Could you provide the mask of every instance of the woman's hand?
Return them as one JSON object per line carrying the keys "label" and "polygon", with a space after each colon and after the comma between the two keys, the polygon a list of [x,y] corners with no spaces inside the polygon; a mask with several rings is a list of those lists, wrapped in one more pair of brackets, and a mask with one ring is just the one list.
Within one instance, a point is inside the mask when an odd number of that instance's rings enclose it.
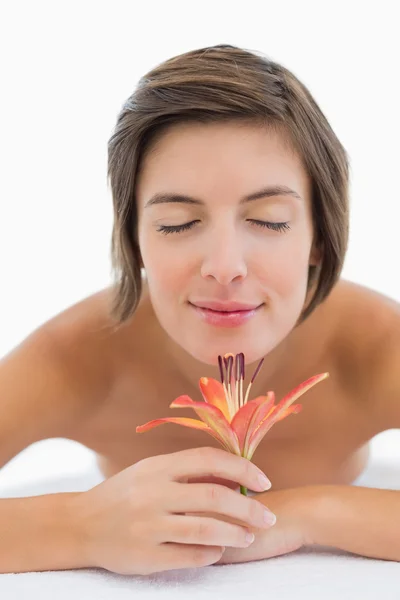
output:
{"label": "woman's hand", "polygon": [[[189,479],[210,477],[220,479],[234,486],[242,485],[255,491],[265,489],[258,481],[260,470],[248,460],[220,449],[201,447],[163,455],[148,457],[132,465],[91,489],[72,496],[71,510],[77,524],[83,564],[107,569],[120,574],[146,574],[173,569],[199,567],[214,563],[221,557],[224,547],[247,547],[246,534],[252,526],[263,528],[264,507],[256,501],[235,492],[227,486],[209,483],[188,483]],[[210,519],[204,515],[214,510],[216,518]],[[235,518],[241,525],[235,524]],[[200,511],[200,516],[193,516]]]}
{"label": "woman's hand", "polygon": [[[253,527],[248,528],[255,534],[255,541],[247,548],[227,547],[220,560],[215,563],[216,565],[245,562],[274,557],[292,552],[302,547],[313,543],[309,535],[309,521],[317,501],[318,497],[315,486],[300,487],[264,492],[254,495],[255,499],[264,505],[278,517],[276,523],[267,530]],[[240,524],[242,523],[218,514],[218,518],[233,523]]]}

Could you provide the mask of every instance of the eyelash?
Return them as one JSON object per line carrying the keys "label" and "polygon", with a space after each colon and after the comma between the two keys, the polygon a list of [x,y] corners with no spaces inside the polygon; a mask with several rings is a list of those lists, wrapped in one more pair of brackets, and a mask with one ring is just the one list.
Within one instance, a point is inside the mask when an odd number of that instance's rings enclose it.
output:
{"label": "eyelash", "polygon": [[[266,222],[258,220],[251,220],[249,221],[260,227],[272,229],[272,230],[281,232],[291,229],[287,222],[276,223],[272,222]],[[167,235],[171,233],[180,233],[184,231],[192,228],[196,221],[192,221],[181,225],[173,226],[167,226],[161,225],[157,231]]]}

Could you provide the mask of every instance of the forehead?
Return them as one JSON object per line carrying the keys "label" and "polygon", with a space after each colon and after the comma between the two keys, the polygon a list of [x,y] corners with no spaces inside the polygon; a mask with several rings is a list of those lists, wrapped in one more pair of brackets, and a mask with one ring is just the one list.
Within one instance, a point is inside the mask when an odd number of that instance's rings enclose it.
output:
{"label": "forehead", "polygon": [[304,197],[308,196],[310,189],[310,182],[305,168],[300,157],[295,151],[286,134],[282,131],[255,124],[231,122],[227,123],[190,123],[173,125],[166,131],[150,146],[142,160],[141,168],[137,178],[137,193],[139,197],[145,192],[150,194],[161,190],[188,193],[192,190],[186,188],[195,186],[198,195],[220,191],[221,193],[235,191],[238,195],[248,193],[266,184],[284,184],[296,189]]}

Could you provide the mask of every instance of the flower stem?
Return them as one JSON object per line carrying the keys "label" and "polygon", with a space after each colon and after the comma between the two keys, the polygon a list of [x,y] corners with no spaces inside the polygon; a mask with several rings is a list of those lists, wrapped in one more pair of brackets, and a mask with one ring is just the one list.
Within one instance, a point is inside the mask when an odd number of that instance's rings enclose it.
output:
{"label": "flower stem", "polygon": [[246,496],[248,495],[247,493],[247,489],[246,487],[241,485],[240,488],[240,493]]}

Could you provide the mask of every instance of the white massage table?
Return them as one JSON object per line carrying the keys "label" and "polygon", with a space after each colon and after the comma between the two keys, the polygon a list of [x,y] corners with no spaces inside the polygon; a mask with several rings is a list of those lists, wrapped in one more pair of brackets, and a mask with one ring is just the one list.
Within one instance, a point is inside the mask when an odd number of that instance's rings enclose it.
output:
{"label": "white massage table", "polygon": [[[247,563],[174,570],[147,576],[121,576],[106,570],[93,568],[75,570],[38,572],[0,575],[0,600],[27,600],[32,598],[65,600],[142,599],[166,600],[222,598],[295,600],[299,599],[338,600],[400,600],[400,562],[371,559],[329,548],[310,546],[286,555]],[[366,470],[352,485],[356,485],[400,490],[400,432],[392,430],[379,435],[379,444],[372,447],[371,457]],[[79,474],[41,480],[18,486],[2,485],[0,472],[0,497],[27,496],[54,492],[87,490],[104,479],[94,463]],[[391,445],[389,453],[385,444],[385,435],[399,440],[396,452]]]}

